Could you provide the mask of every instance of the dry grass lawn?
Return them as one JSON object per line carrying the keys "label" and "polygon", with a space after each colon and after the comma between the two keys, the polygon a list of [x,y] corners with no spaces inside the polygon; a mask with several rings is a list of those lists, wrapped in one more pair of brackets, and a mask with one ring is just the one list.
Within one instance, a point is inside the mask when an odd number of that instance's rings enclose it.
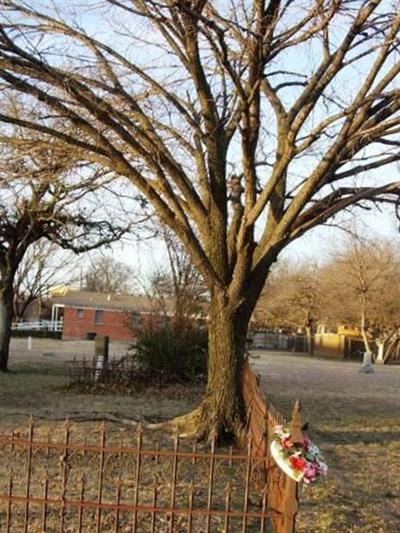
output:
{"label": "dry grass lawn", "polygon": [[[310,431],[314,440],[321,448],[329,466],[328,480],[322,485],[302,489],[298,529],[299,533],[347,533],[354,532],[377,533],[395,533],[400,531],[400,367],[378,367],[372,376],[358,373],[359,364],[321,360],[275,353],[259,352],[253,362],[262,377],[264,390],[287,417],[296,397],[302,400],[304,419],[310,423]],[[43,357],[39,351],[32,356],[25,356],[20,350],[8,375],[0,375],[0,432],[25,426],[29,415],[33,414],[41,424],[54,424],[69,417],[88,427],[105,416],[111,421],[111,427],[118,428],[117,419],[159,421],[185,412],[197,404],[201,396],[201,388],[172,387],[163,391],[150,391],[134,396],[107,393],[94,395],[78,393],[69,390],[63,364],[56,364],[67,357]]]}

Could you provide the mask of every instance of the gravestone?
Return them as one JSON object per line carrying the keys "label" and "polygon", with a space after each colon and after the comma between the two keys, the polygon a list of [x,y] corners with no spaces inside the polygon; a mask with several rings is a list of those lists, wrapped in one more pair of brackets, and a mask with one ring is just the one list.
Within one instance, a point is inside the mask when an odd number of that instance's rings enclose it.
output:
{"label": "gravestone", "polygon": [[364,352],[363,359],[363,363],[360,372],[365,373],[374,373],[374,370],[372,362],[372,353],[370,352]]}

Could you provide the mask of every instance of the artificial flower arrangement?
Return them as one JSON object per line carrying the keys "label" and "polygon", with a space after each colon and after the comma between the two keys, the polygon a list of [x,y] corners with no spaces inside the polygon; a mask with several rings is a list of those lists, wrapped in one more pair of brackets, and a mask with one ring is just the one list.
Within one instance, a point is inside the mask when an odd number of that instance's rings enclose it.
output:
{"label": "artificial flower arrangement", "polygon": [[302,481],[306,484],[311,484],[327,474],[327,466],[318,448],[311,440],[307,434],[303,432],[303,443],[294,443],[291,439],[290,432],[282,426],[276,426],[274,429],[273,439],[271,445],[271,453],[278,465],[286,474],[297,482]]}

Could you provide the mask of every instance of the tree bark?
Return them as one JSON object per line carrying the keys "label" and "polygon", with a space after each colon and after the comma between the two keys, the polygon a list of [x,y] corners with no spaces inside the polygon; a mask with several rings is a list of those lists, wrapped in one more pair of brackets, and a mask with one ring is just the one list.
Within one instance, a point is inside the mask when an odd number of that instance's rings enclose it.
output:
{"label": "tree bark", "polygon": [[306,326],[305,329],[306,329],[307,349],[308,355],[313,356],[314,354],[314,339],[313,330],[312,326]]}
{"label": "tree bark", "polygon": [[224,442],[234,439],[242,439],[245,426],[246,415],[241,392],[241,370],[245,355],[247,330],[249,320],[241,313],[232,309],[223,294],[219,294],[212,297],[209,322],[208,375],[206,395],[199,409],[199,420],[197,426],[197,437],[202,440],[213,438],[220,442]]}
{"label": "tree bark", "polygon": [[12,284],[11,287],[5,287],[0,290],[0,372],[7,372],[8,368],[9,350],[11,335],[11,330],[13,311],[13,301]]}
{"label": "tree bark", "polygon": [[376,357],[375,362],[379,364],[383,364],[384,363],[385,345],[386,344],[384,340],[380,340],[382,341],[377,342],[378,348],[377,356]]}

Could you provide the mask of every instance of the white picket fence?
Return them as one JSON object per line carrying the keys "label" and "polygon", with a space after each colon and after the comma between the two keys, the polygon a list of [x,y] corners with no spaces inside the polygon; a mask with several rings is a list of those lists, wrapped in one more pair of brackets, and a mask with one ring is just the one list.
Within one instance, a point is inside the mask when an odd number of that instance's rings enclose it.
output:
{"label": "white picket fence", "polygon": [[52,321],[50,320],[42,320],[38,321],[30,321],[13,323],[11,329],[21,331],[27,330],[42,331],[52,331],[59,332],[63,331],[63,320]]}

